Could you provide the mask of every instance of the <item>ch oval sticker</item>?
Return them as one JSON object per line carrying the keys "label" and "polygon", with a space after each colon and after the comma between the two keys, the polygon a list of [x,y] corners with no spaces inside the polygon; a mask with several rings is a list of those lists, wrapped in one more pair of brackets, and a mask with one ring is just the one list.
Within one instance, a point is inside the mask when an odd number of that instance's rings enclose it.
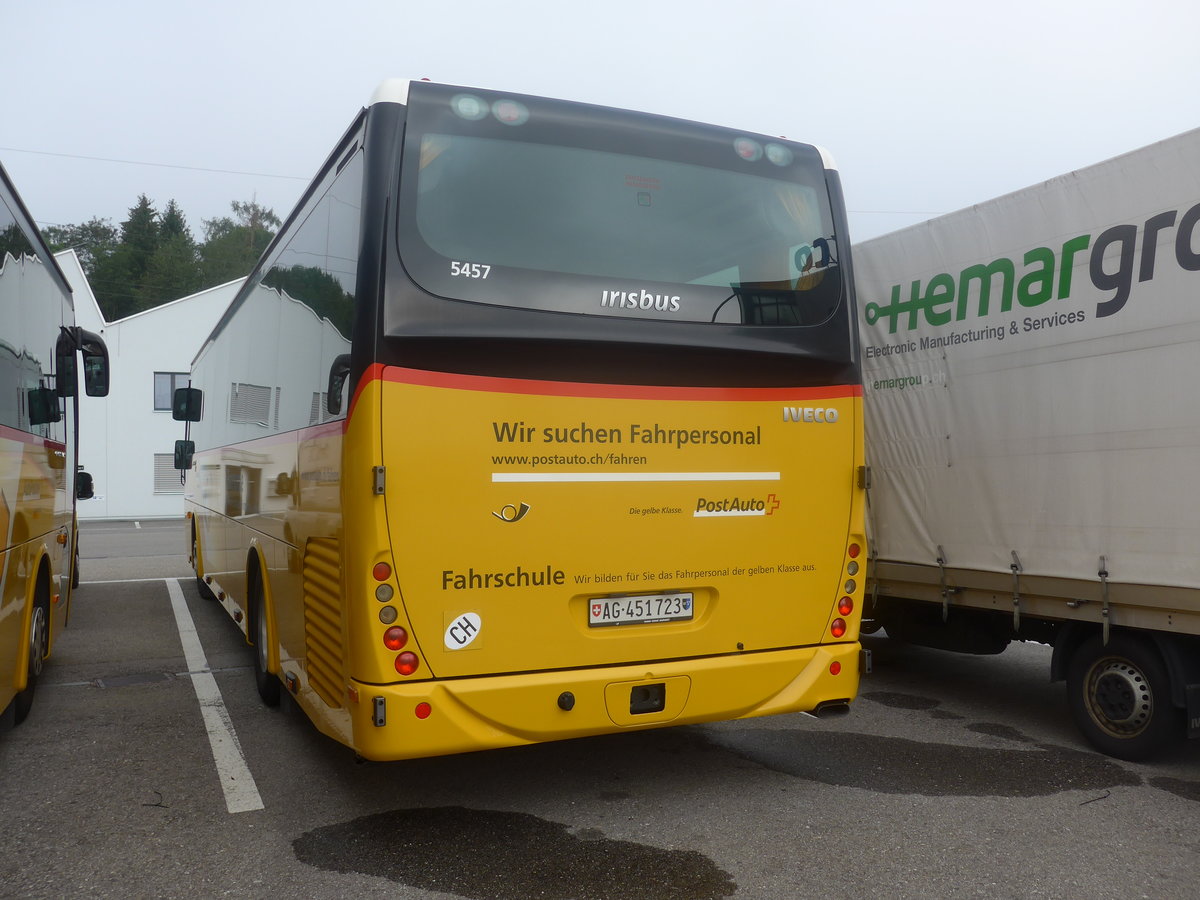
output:
{"label": "ch oval sticker", "polygon": [[467,612],[455,619],[446,630],[444,637],[445,646],[449,650],[460,650],[466,648],[478,637],[481,630],[481,619],[479,615],[473,612]]}

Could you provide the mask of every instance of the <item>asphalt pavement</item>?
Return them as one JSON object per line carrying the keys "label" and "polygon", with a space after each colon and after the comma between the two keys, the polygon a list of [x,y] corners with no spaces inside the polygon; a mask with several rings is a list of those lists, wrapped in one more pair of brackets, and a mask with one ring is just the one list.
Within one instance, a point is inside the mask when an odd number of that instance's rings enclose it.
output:
{"label": "asphalt pavement", "polygon": [[83,581],[27,722],[0,732],[0,897],[393,897],[426,900],[671,900],[900,897],[1192,898],[1200,875],[1200,748],[1189,744],[1150,765],[1115,761],[1089,750],[1068,720],[1063,685],[1048,682],[1048,647],[1016,646],[997,657],[959,656],[867,637],[876,663],[849,715],[831,720],[788,716],[643,732],[402,763],[367,763],[318,733],[287,698],[278,709],[263,708],[254,689],[250,650],[217,604],[200,598],[186,561],[183,522],[82,523]]}

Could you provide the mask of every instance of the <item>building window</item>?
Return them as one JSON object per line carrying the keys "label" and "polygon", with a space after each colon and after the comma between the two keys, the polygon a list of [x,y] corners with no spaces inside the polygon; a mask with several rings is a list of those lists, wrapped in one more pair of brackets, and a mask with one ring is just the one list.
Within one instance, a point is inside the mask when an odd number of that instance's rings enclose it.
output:
{"label": "building window", "polygon": [[185,492],[180,473],[174,467],[174,453],[154,453],[154,483],[153,494],[181,494]]}
{"label": "building window", "polygon": [[173,392],[178,388],[187,387],[190,379],[190,373],[154,372],[154,411],[170,411],[172,407]]}
{"label": "building window", "polygon": [[231,383],[229,422],[257,424],[270,428],[272,391],[270,387],[243,383]]}
{"label": "building window", "polygon": [[310,408],[309,426],[322,423],[328,420],[329,416],[327,412],[327,393],[323,392],[313,392]]}

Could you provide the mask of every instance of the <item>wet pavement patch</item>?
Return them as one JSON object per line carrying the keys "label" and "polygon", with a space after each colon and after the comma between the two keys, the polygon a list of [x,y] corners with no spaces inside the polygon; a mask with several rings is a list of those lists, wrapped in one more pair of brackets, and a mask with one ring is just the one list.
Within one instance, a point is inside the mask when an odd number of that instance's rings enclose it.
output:
{"label": "wet pavement patch", "polygon": [[[1044,796],[1067,791],[1142,785],[1142,778],[1101,755],[1034,743],[1025,748],[1002,749],[916,741],[875,735],[844,733],[800,733],[792,731],[766,729],[739,733],[736,745],[728,744],[728,749],[767,768],[810,781],[889,794],[914,794],[930,796],[985,796],[1018,797]],[[1007,728],[1001,736],[1014,739]],[[997,734],[996,727],[984,733]]]}
{"label": "wet pavement patch", "polygon": [[292,842],[297,859],[320,869],[378,877],[416,888],[449,893],[472,900],[524,900],[535,897],[547,900],[707,900],[732,896],[737,889],[730,876],[699,852],[665,849],[607,838],[591,827],[573,835],[565,825],[523,813],[449,807],[389,811],[309,831]]}
{"label": "wet pavement patch", "polygon": [[1187,781],[1171,777],[1157,776],[1149,779],[1149,785],[1167,791],[1185,799],[1196,801],[1200,801],[1200,782]]}
{"label": "wet pavement patch", "polygon": [[893,708],[912,710],[930,710],[940,705],[940,701],[932,698],[895,692],[880,691],[862,692],[860,698]]}
{"label": "wet pavement patch", "polygon": [[1034,744],[1033,740],[1009,725],[986,723],[975,723],[965,726],[966,730],[985,735],[1025,744]]}

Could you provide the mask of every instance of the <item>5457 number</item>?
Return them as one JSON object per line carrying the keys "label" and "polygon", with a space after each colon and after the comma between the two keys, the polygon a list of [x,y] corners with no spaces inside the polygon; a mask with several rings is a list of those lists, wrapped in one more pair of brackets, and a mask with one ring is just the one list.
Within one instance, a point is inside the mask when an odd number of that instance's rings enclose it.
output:
{"label": "5457 number", "polygon": [[490,273],[491,266],[486,264],[470,263],[455,261],[450,262],[450,272],[452,276],[459,276],[477,279],[487,279]]}

